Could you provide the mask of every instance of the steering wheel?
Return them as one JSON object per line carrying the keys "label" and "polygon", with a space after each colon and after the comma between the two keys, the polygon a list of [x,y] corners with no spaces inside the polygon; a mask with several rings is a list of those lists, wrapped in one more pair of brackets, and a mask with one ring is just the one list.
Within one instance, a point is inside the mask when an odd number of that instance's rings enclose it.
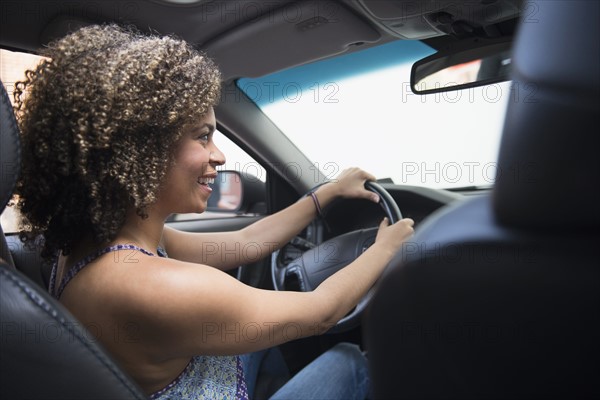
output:
{"label": "steering wheel", "polygon": [[[273,254],[271,269],[273,282],[275,290],[288,290],[292,287],[296,290],[307,292],[316,288],[322,282],[333,274],[351,263],[372,245],[375,241],[378,228],[369,228],[350,232],[337,236],[311,248],[284,266],[280,266],[278,262],[278,252]],[[377,194],[380,199],[379,204],[388,220],[392,224],[402,219],[402,215],[396,203],[390,194],[380,185],[374,182],[366,181],[365,188]],[[346,331],[358,326],[362,315],[368,304],[373,294],[373,287],[359,302],[355,308],[326,333],[337,333]]]}

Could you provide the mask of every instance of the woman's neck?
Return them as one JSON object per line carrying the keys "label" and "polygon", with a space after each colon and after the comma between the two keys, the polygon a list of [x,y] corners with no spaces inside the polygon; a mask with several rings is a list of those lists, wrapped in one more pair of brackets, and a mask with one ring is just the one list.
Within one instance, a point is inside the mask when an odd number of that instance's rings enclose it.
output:
{"label": "woman's neck", "polygon": [[147,218],[143,219],[132,210],[127,215],[126,221],[113,242],[120,244],[126,243],[135,244],[152,252],[155,252],[161,241],[164,225],[164,218],[159,217],[150,213]]}

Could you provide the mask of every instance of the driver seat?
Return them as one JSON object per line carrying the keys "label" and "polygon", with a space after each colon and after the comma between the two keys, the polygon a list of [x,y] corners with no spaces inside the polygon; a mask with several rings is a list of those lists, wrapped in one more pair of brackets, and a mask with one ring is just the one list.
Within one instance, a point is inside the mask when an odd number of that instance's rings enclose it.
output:
{"label": "driver seat", "polygon": [[[83,326],[58,302],[47,293],[37,284],[15,268],[4,234],[0,232],[0,394],[1,399],[147,399],[142,391],[120,368],[98,343],[94,336]],[[20,151],[19,134],[11,105],[4,87],[0,81],[0,166],[3,172],[0,176],[0,214],[10,199],[20,169]]]}
{"label": "driver seat", "polygon": [[386,269],[368,311],[365,331],[375,399],[462,398],[600,398],[600,273],[598,247],[600,243],[600,156],[600,138],[593,127],[598,126],[600,84],[599,1],[541,1],[535,3],[536,13],[521,22],[513,52],[512,91],[505,121],[498,163],[499,174],[491,194],[459,202],[439,211],[418,228],[416,234]]}

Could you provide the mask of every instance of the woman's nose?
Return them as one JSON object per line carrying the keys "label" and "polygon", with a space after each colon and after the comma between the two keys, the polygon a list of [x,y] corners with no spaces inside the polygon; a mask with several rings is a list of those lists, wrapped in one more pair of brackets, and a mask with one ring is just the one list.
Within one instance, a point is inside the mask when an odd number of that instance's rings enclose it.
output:
{"label": "woman's nose", "polygon": [[213,147],[209,154],[209,161],[211,164],[220,165],[224,165],[226,160],[224,155],[217,147],[213,145]]}

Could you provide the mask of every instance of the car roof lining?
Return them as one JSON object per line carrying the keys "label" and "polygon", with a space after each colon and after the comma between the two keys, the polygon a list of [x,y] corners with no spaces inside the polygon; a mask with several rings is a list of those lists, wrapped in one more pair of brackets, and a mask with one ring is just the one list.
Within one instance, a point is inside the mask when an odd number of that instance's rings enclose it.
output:
{"label": "car roof lining", "polygon": [[[349,53],[397,39],[418,37],[432,47],[438,49],[456,40],[456,35],[445,35],[443,31],[448,28],[436,21],[440,13],[453,14],[455,19],[464,18],[473,26],[484,24],[494,27],[493,34],[512,35],[509,29],[496,29],[503,24],[509,26],[519,10],[520,0],[498,0],[492,5],[481,2],[467,2],[461,7],[455,1],[439,0],[434,6],[419,6],[416,10],[412,0],[387,0],[387,4],[405,11],[390,18],[381,17],[381,2],[369,0],[338,1],[334,0],[300,1],[285,0],[227,1],[210,0],[189,6],[168,5],[160,2],[146,0],[89,2],[79,0],[66,3],[24,0],[3,3],[3,22],[0,26],[3,47],[35,51],[49,42],[81,26],[106,21],[135,26],[142,32],[155,32],[179,36],[213,57],[222,70],[225,81],[241,77],[258,77],[280,70],[345,53]],[[493,18],[483,12],[493,6],[506,11],[494,13]],[[272,44],[268,47],[263,44],[266,38]],[[23,29],[23,23],[28,24],[28,29]]]}
{"label": "car roof lining", "polygon": [[[2,22],[0,26],[0,37],[4,46],[30,51],[35,51],[48,44],[51,39],[65,35],[77,25],[86,25],[110,21],[119,24],[137,27],[141,32],[157,32],[163,34],[173,34],[182,38],[198,47],[202,48],[205,41],[220,35],[238,25],[255,18],[259,15],[270,13],[276,9],[294,1],[292,0],[257,0],[252,2],[211,0],[188,6],[171,5],[150,0],[130,0],[126,1],[106,0],[99,2],[91,2],[84,0],[73,0],[66,2],[27,0],[2,2]],[[251,3],[257,7],[247,7],[244,3]],[[72,25],[65,25],[65,21],[70,21]]]}
{"label": "car roof lining", "polygon": [[[240,77],[257,77],[298,65],[344,53],[353,47],[361,47],[366,44],[374,44],[381,41],[383,35],[369,23],[341,3],[330,1],[293,3],[274,12],[237,27],[233,30],[207,43],[206,48],[210,56],[220,65],[225,79]],[[265,46],[265,40],[269,40],[269,46]],[[244,62],[235,62],[241,58]]]}

